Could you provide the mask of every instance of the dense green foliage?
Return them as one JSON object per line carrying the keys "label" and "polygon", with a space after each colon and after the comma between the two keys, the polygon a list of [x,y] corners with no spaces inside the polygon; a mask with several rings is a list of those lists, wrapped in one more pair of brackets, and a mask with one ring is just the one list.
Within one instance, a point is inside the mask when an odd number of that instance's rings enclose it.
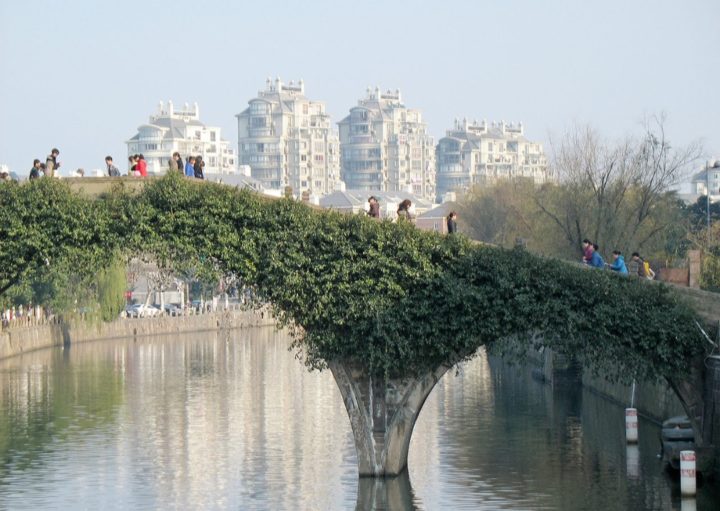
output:
{"label": "dense green foliage", "polygon": [[104,265],[97,274],[96,290],[97,300],[99,307],[100,318],[105,321],[110,321],[118,317],[118,316],[124,308],[126,302],[125,295],[127,284],[126,269],[124,261],[118,258],[112,258],[108,264]]}
{"label": "dense green foliage", "polygon": [[61,310],[70,310],[88,303],[94,285],[97,269],[103,266],[116,243],[107,207],[103,203],[88,200],[75,194],[61,181],[40,179],[20,185],[14,182],[3,183],[0,189],[0,305],[39,303]]}
{"label": "dense green foliage", "polygon": [[[254,286],[263,299],[271,303],[281,323],[298,327],[296,344],[312,367],[323,367],[327,361],[338,359],[361,361],[373,372],[394,375],[414,373],[472,356],[479,346],[531,332],[542,334],[546,345],[574,355],[608,376],[653,377],[680,372],[686,360],[704,347],[694,324],[695,314],[665,285],[649,285],[602,271],[588,270],[520,251],[477,245],[462,237],[445,237],[415,229],[412,225],[375,221],[369,218],[315,210],[291,200],[269,201],[251,193],[171,175],[147,185],[138,196],[118,190],[97,203],[72,195],[63,185],[47,179],[46,187],[83,211],[97,208],[106,222],[91,227],[83,246],[95,245],[98,252],[121,244],[129,253],[146,252],[181,268],[200,263]],[[60,235],[52,222],[29,226],[61,252],[69,239]],[[32,183],[19,187],[38,200]],[[71,243],[81,246],[76,233]]]}

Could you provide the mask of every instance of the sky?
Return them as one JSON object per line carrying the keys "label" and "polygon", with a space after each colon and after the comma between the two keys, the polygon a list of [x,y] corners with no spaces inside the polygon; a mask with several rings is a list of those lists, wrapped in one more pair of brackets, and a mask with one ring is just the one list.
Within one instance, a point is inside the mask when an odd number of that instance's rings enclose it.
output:
{"label": "sky", "polygon": [[676,147],[701,139],[707,158],[720,156],[720,2],[716,0],[606,0],[599,2],[568,0],[513,0],[375,1],[320,0],[256,2],[233,1],[100,1],[0,0],[0,161],[24,176],[36,157],[44,161],[53,146],[59,148],[64,171],[101,168],[108,153],[120,162],[126,162],[128,140],[155,110],[160,99],[178,104],[198,102],[203,123],[222,127],[223,137],[237,147],[237,115],[264,86],[267,76],[286,81],[304,79],[307,97],[325,102],[334,123],[342,119],[364,94],[367,86],[401,90],[406,106],[421,110],[430,132],[438,141],[456,118],[523,121],[527,138],[543,142],[551,153],[550,143],[576,124],[589,124],[609,140],[640,133],[643,118],[665,113],[667,133]]}

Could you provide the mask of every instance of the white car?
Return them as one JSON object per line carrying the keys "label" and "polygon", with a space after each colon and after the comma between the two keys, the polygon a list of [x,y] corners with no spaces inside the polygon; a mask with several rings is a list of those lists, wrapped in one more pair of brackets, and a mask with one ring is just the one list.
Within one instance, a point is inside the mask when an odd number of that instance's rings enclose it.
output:
{"label": "white car", "polygon": [[157,315],[161,310],[153,306],[141,304],[136,304],[126,308],[126,312],[129,317],[152,317]]}

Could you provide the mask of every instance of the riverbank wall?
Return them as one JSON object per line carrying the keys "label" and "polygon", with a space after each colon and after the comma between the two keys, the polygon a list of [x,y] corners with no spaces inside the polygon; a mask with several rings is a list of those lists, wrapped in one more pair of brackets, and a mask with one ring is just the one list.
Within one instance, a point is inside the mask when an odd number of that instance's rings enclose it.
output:
{"label": "riverbank wall", "polygon": [[653,421],[659,423],[670,417],[686,414],[681,402],[676,394],[666,382],[652,383],[643,382],[630,385],[610,382],[575,364],[566,357],[547,348],[532,352],[527,357],[529,362],[534,368],[536,373],[542,380],[551,385],[560,388],[564,385],[581,385],[588,390],[616,403],[623,408],[635,407],[640,414]]}
{"label": "riverbank wall", "polygon": [[166,316],[147,318],[118,319],[108,323],[78,320],[65,323],[61,322],[18,326],[3,330],[0,334],[0,360],[19,355],[27,352],[46,348],[63,346],[87,341],[168,335],[266,326],[272,326],[276,323],[268,311],[225,310],[194,315]]}

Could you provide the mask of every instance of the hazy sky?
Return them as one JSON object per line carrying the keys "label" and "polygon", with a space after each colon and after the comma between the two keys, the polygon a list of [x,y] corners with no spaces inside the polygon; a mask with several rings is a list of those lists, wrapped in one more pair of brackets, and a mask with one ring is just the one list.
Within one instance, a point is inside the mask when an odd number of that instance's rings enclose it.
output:
{"label": "hazy sky", "polygon": [[237,127],[235,117],[265,84],[266,77],[280,76],[283,81],[304,79],[308,98],[325,101],[335,123],[365,94],[367,85],[401,89],[406,106],[420,109],[437,141],[457,117],[525,122],[527,137],[545,142],[576,122],[591,124],[610,138],[637,132],[643,116],[665,111],[669,135],[676,145],[703,138],[707,154],[720,156],[720,0],[605,0],[597,3],[578,0],[358,1],[150,1],[69,1],[0,0],[0,162],[25,175],[36,157],[43,160],[53,146],[60,147],[64,170],[100,168],[107,153],[124,165],[127,151],[124,143],[154,111],[159,100],[199,104],[202,122],[223,127],[223,136],[237,146]]}

